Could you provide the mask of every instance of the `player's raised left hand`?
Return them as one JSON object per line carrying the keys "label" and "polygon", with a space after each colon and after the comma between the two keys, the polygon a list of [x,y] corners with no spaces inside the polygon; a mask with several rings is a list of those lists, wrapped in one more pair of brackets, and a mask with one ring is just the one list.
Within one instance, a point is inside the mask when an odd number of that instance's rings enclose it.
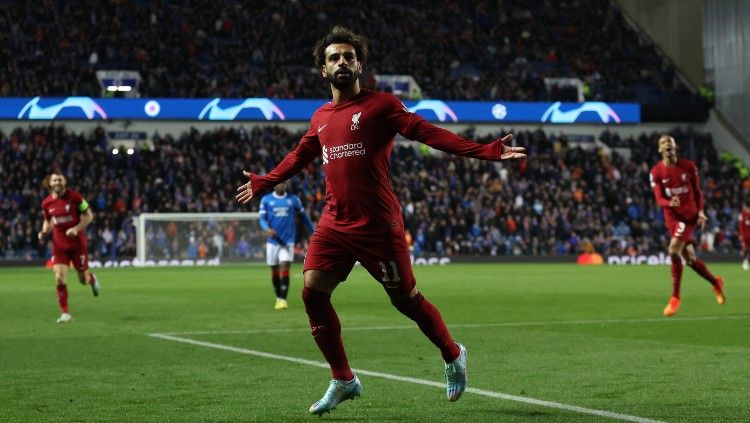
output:
{"label": "player's raised left hand", "polygon": [[249,179],[248,182],[240,186],[237,190],[238,194],[236,195],[236,199],[240,204],[245,204],[251,200],[254,196],[252,185],[251,177],[252,173],[243,170],[243,174]]}
{"label": "player's raised left hand", "polygon": [[502,148],[500,160],[517,159],[523,159],[527,157],[525,147],[518,147],[505,145],[514,139],[514,134],[509,134],[495,141],[496,142],[500,141]]}

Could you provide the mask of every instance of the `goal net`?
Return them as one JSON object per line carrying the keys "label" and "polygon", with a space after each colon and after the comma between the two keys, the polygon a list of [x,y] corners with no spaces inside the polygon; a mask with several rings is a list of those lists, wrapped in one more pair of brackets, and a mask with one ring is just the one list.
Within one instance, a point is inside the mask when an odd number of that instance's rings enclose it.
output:
{"label": "goal net", "polygon": [[137,255],[135,265],[153,266],[158,265],[217,265],[223,263],[237,263],[260,262],[265,260],[265,235],[261,233],[258,220],[258,213],[241,213],[143,213],[135,218]]}

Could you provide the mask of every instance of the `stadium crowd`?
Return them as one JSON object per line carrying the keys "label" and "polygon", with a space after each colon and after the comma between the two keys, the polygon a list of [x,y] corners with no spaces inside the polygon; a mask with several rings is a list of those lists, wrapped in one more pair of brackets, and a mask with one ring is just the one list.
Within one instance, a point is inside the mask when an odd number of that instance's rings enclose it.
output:
{"label": "stadium crowd", "polygon": [[[398,141],[393,153],[391,171],[393,187],[402,204],[408,237],[415,255],[568,255],[581,251],[584,245],[592,245],[601,254],[629,254],[662,251],[667,242],[661,213],[655,204],[648,180],[649,168],[660,159],[656,150],[657,133],[644,134],[637,138],[620,139],[615,133],[603,132],[596,140],[534,131],[516,132],[518,143],[527,147],[532,160],[515,163],[492,163],[440,154],[416,143]],[[301,135],[275,126],[223,129],[201,133],[194,129],[177,137],[156,134],[153,149],[137,149],[133,155],[111,153],[102,129],[79,135],[55,124],[0,133],[0,170],[4,180],[0,190],[0,258],[44,258],[48,253],[35,237],[41,225],[40,201],[47,193],[42,187],[42,178],[55,168],[63,171],[72,186],[84,195],[95,213],[95,221],[88,228],[92,258],[132,258],[135,254],[135,231],[132,218],[142,212],[214,212],[245,211],[234,202],[235,187],[242,168],[261,173],[271,168],[295,145]],[[709,225],[698,236],[706,250],[733,251],[738,245],[735,218],[750,187],[743,186],[735,168],[718,159],[710,135],[674,130],[682,155],[695,161],[701,174]],[[181,234],[191,251],[175,251],[177,230],[166,225],[149,234],[150,240],[160,243],[165,258],[209,257],[220,249],[230,256],[249,257],[248,236],[226,226],[220,228],[221,240],[213,236],[218,232],[204,225]],[[292,181],[292,191],[298,194],[314,222],[318,219],[325,200],[323,169],[318,159]],[[490,142],[491,135],[478,141]],[[471,129],[465,136],[474,138]]]}
{"label": "stadium crowd", "polygon": [[99,96],[101,92],[95,74],[97,70],[136,70],[142,78],[140,94],[145,97],[226,97],[325,98],[330,94],[312,65],[310,47],[318,34],[339,22],[371,36],[373,50],[368,67],[368,85],[374,85],[374,74],[412,74],[427,98],[478,100],[498,99],[524,101],[577,100],[577,93],[554,84],[547,88],[545,78],[577,77],[583,80],[586,99],[609,101],[636,101],[644,105],[683,105],[700,100],[678,77],[673,66],[659,56],[651,43],[631,28],[616,5],[609,0],[528,2],[521,0],[415,1],[367,0],[354,7],[342,0],[306,1],[255,1],[250,9],[238,1],[169,1],[110,0],[94,2],[74,1],[0,2],[0,72],[0,96]]}

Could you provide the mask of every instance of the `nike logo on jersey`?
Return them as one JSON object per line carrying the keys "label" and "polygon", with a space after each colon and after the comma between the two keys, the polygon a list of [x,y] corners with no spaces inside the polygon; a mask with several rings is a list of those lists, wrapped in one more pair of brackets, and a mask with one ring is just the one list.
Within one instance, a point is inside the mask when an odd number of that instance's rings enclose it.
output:
{"label": "nike logo on jersey", "polygon": [[318,133],[322,132],[323,130],[328,124],[324,124],[326,125],[319,126],[317,130]]}
{"label": "nike logo on jersey", "polygon": [[665,184],[669,181],[669,178],[665,178],[667,179],[661,179],[661,181],[664,185]]}

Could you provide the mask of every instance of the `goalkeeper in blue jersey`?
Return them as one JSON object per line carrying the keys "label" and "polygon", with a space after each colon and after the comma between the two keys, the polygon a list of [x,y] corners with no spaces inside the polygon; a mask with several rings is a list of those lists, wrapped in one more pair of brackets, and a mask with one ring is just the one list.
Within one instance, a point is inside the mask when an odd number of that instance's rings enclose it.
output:
{"label": "goalkeeper in blue jersey", "polygon": [[271,267],[272,280],[277,299],[275,305],[276,310],[288,309],[287,298],[289,287],[289,273],[291,263],[294,257],[294,248],[296,237],[296,215],[300,215],[310,234],[315,230],[312,222],[305,212],[299,197],[291,193],[287,193],[287,182],[275,186],[273,191],[263,197],[260,204],[259,217],[260,227],[267,234],[266,249],[267,264]]}

